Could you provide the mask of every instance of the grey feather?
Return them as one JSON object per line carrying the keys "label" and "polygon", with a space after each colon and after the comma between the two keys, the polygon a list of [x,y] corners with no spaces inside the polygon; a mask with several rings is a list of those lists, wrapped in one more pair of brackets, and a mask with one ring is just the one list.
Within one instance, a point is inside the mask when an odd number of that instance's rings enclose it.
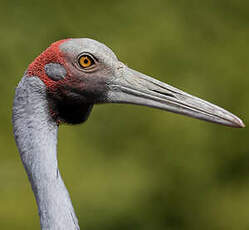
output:
{"label": "grey feather", "polygon": [[28,77],[24,76],[17,87],[13,107],[13,118],[14,134],[21,158],[32,186],[33,191],[35,195],[39,211],[40,218],[40,222],[42,230],[79,230],[78,221],[75,215],[68,192],[58,170],[58,166],[56,149],[57,141],[57,124],[52,120],[48,110],[48,103],[46,99],[46,89],[44,83],[36,77]]}
{"label": "grey feather", "polygon": [[65,69],[61,64],[57,63],[48,63],[50,64],[46,64],[44,68],[46,73],[48,77],[55,81],[57,81],[65,78],[65,77],[67,73]]}

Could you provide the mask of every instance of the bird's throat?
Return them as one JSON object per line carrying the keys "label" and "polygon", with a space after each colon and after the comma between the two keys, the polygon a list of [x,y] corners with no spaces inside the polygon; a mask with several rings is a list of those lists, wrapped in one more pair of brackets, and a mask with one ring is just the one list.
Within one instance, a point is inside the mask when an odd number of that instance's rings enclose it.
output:
{"label": "bird's throat", "polygon": [[85,103],[80,100],[76,100],[78,95],[72,98],[63,96],[58,93],[54,93],[50,95],[48,91],[48,97],[49,109],[52,119],[58,124],[62,123],[73,124],[79,124],[85,122],[88,118],[92,109],[93,105],[94,104],[91,104]]}

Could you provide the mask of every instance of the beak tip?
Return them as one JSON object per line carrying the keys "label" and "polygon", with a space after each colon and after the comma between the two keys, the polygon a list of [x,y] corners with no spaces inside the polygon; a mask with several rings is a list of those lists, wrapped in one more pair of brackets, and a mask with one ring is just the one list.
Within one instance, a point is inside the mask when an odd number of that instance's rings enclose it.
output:
{"label": "beak tip", "polygon": [[240,128],[245,128],[246,126],[241,119],[240,119],[236,117],[238,119],[234,120],[234,123],[235,127]]}
{"label": "beak tip", "polygon": [[247,127],[246,126],[243,122],[242,120],[241,122],[241,126],[239,127],[243,128]]}

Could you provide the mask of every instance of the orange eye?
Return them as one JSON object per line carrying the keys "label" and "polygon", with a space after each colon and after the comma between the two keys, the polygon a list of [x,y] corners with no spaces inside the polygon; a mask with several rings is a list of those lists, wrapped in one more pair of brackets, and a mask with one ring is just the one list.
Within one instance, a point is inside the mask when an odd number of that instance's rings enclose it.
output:
{"label": "orange eye", "polygon": [[87,68],[93,65],[94,64],[95,64],[93,59],[88,55],[83,55],[81,56],[80,56],[78,61],[80,66],[83,68]]}

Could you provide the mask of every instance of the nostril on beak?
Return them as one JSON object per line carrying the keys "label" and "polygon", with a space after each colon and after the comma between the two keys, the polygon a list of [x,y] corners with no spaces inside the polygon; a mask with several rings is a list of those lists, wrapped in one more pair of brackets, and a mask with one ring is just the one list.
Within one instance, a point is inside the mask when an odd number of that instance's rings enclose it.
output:
{"label": "nostril on beak", "polygon": [[154,88],[152,91],[162,95],[164,95],[168,97],[176,98],[174,95],[166,92],[162,92],[158,90],[154,90]]}

